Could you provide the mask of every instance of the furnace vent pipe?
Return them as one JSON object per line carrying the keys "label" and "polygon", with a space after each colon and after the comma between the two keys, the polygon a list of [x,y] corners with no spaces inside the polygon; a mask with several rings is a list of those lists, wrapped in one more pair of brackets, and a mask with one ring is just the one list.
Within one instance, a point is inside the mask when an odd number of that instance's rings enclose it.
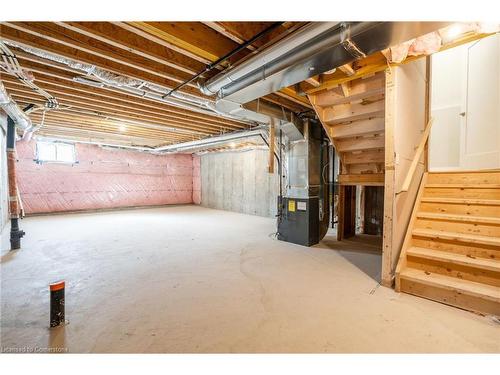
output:
{"label": "furnace vent pipe", "polygon": [[16,152],[15,148],[16,140],[16,132],[15,128],[16,124],[14,120],[9,116],[7,119],[7,151],[6,149],[7,157],[8,181],[9,205],[10,217],[11,221],[10,236],[11,250],[15,250],[21,248],[21,238],[25,235],[24,231],[20,230],[19,227],[20,210],[21,204],[19,197],[16,174]]}

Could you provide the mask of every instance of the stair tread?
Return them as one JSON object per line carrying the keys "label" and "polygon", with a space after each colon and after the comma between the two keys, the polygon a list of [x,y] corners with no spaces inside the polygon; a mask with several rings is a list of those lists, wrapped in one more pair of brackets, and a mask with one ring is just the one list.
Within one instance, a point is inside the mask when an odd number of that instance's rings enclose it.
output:
{"label": "stair tread", "polygon": [[407,250],[407,255],[423,258],[434,260],[443,261],[469,266],[491,271],[500,272],[500,261],[491,259],[478,257],[472,258],[466,255],[449,252],[445,251],[419,247],[412,247]]}
{"label": "stair tread", "polygon": [[461,293],[485,299],[491,300],[500,304],[500,287],[490,285],[457,278],[428,272],[421,270],[410,268],[406,268],[400,273],[400,277],[407,280],[420,283],[431,286],[444,288],[450,290],[457,291]]}
{"label": "stair tread", "polygon": [[485,205],[489,205],[500,206],[500,200],[487,199],[465,198],[458,198],[436,197],[422,197],[421,201],[429,203],[440,203],[463,204],[468,204]]}
{"label": "stair tread", "polygon": [[417,218],[435,219],[447,221],[455,221],[476,223],[491,224],[500,224],[500,217],[477,216],[469,215],[453,214],[439,213],[425,212],[421,211],[417,213]]}
{"label": "stair tread", "polygon": [[467,234],[463,233],[445,231],[428,229],[423,229],[417,228],[412,231],[413,235],[451,240],[455,240],[473,243],[477,243],[487,245],[500,246],[500,238],[487,236]]}
{"label": "stair tread", "polygon": [[436,183],[430,183],[425,185],[426,188],[465,188],[486,189],[498,189],[500,188],[500,184],[474,184],[452,183],[444,184]]}

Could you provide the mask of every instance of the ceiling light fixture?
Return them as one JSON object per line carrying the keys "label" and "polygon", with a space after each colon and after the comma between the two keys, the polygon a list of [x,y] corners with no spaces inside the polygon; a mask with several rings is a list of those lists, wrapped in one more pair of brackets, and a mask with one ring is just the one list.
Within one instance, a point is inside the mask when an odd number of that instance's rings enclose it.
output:
{"label": "ceiling light fixture", "polygon": [[456,24],[458,23],[451,25],[446,31],[446,36],[449,41],[453,40],[463,33],[463,26],[460,24]]}

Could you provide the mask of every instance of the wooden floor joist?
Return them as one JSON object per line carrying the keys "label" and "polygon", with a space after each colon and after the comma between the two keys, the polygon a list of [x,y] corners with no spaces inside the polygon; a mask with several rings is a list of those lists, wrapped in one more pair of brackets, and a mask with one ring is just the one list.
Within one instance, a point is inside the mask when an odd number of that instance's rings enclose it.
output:
{"label": "wooden floor joist", "polygon": [[[195,81],[188,82],[196,74],[203,72],[200,77],[208,79],[230,64],[234,64],[260,47],[276,41],[288,32],[302,26],[301,22],[284,23],[263,36],[247,48],[238,52],[209,71],[204,71],[207,65],[226,55],[240,45],[235,39],[247,40],[271,26],[274,22],[237,23],[225,22],[212,27],[201,22],[23,22],[0,22],[1,39],[8,43],[23,69],[30,71],[38,85],[58,99],[62,109],[53,110],[47,117],[47,125],[52,126],[52,135],[64,128],[66,113],[63,108],[71,107],[76,110],[95,112],[104,117],[113,115],[128,120],[141,121],[180,130],[178,134],[170,130],[154,129],[144,132],[147,127],[128,126],[123,134],[135,137],[149,136],[142,141],[147,144],[151,136],[159,137],[164,144],[186,139],[186,130],[194,133],[188,140],[249,128],[252,124],[217,114],[192,110],[149,97],[131,94],[116,87],[88,85],[74,80],[78,78],[93,79],[77,64],[96,67],[116,76],[157,85],[166,91],[186,82],[178,92],[211,101],[215,98],[203,94]],[[296,113],[307,111],[310,107],[308,100],[289,88],[281,92],[263,97],[262,101],[270,101]],[[44,98],[31,91],[15,78],[6,73],[1,77],[10,94],[20,103],[44,105]],[[81,113],[81,130],[97,131],[94,116]],[[60,134],[65,136],[76,131],[71,117],[67,117],[68,131]],[[41,119],[39,114],[33,114],[33,120],[38,123]],[[64,63],[60,58],[70,60],[74,65]],[[114,127],[108,124],[107,133]]]}

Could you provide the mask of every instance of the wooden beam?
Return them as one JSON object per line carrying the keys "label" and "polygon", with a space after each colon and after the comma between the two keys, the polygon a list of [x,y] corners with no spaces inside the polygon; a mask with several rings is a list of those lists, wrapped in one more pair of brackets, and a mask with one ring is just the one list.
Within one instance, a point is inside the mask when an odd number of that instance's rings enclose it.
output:
{"label": "wooden beam", "polygon": [[[224,26],[219,22],[203,22],[204,24],[223,35],[228,38],[239,44],[244,44],[245,40],[241,38],[241,37],[230,31]],[[247,48],[252,51],[256,51],[256,47],[252,45],[248,45]]]}
{"label": "wooden beam", "polygon": [[[273,22],[224,22],[215,22],[216,25],[214,29],[220,32],[227,37],[233,40],[239,44],[243,41],[248,40],[271,25]],[[255,41],[249,49],[261,48],[286,35],[302,26],[305,23],[299,22],[284,22],[281,26],[277,28]],[[223,32],[219,31],[221,29],[225,30]],[[214,23],[205,23],[209,25]]]}
{"label": "wooden beam", "polygon": [[[146,70],[150,70],[150,67],[143,71],[130,65],[134,64],[123,62],[119,63],[111,59],[100,56],[90,52],[94,48],[89,48],[84,44],[80,42],[60,43],[60,39],[51,37],[42,33],[37,33],[32,30],[29,32],[18,30],[19,26],[14,28],[6,26],[6,23],[2,23],[0,27],[0,32],[3,40],[12,41],[27,46],[44,50],[48,52],[68,58],[80,63],[93,65],[116,74],[147,81],[168,89],[177,85],[182,79],[173,80],[165,77],[163,73],[156,72],[152,73]],[[185,87],[182,91],[192,94],[196,96],[200,96],[200,90],[194,87]],[[28,26],[31,30],[33,26]]]}
{"label": "wooden beam", "polygon": [[127,31],[119,26],[109,22],[56,22],[58,25],[111,45],[118,48],[129,51],[143,57],[182,71],[189,74],[193,75],[204,69],[205,65],[174,50],[162,46],[150,40],[136,34]]}
{"label": "wooden beam", "polygon": [[364,119],[379,117],[383,117],[385,108],[384,101],[380,100],[369,104],[349,104],[351,103],[338,105],[333,108],[331,107],[325,108],[324,113],[324,120],[327,124],[332,125],[340,123]]}
{"label": "wooden beam", "polygon": [[[212,62],[236,48],[238,44],[231,40],[223,36],[209,27],[199,22],[128,22],[128,24],[157,37],[190,53],[201,57]],[[241,51],[239,59],[247,54]],[[233,62],[238,59],[235,55]]]}
{"label": "wooden beam", "polygon": [[368,119],[356,121],[350,123],[344,124],[338,124],[333,126],[329,126],[329,131],[331,136],[334,140],[345,138],[349,138],[363,136],[376,134],[380,134],[384,132],[385,124],[384,118],[371,118],[373,119]]}
{"label": "wooden beam", "polygon": [[128,135],[112,134],[108,132],[104,132],[99,130],[82,130],[64,127],[65,126],[52,125],[48,125],[43,127],[36,132],[36,135],[60,139],[66,139],[74,141],[81,141],[88,142],[88,141],[108,143],[112,144],[134,146],[143,146],[154,147],[161,146],[174,142],[158,139],[148,139],[140,137],[133,137]]}
{"label": "wooden beam", "polygon": [[[146,112],[142,112],[137,108],[130,107],[130,105],[113,103],[108,104],[96,97],[87,96],[80,93],[73,94],[71,92],[56,90],[44,85],[39,86],[49,89],[54,93],[62,105],[68,105],[82,109],[87,109],[102,113],[106,113],[110,116],[114,115],[146,122],[167,124],[174,127],[194,130],[211,134],[217,133],[224,129],[230,129],[233,127],[226,125],[204,123],[196,120],[188,122],[180,117],[167,115],[163,116],[153,115]],[[5,86],[11,94],[16,97],[28,98],[33,100],[44,101],[34,93],[21,85],[15,86],[18,82],[13,82],[5,81]]]}
{"label": "wooden beam", "polygon": [[[28,33],[36,37],[42,38],[53,43],[57,43],[62,45],[94,56],[100,59],[104,59],[147,73],[173,81],[175,85],[190,78],[192,75],[176,68],[174,69],[162,63],[160,64],[155,61],[146,62],[144,58],[121,48],[117,48],[111,45],[72,30],[54,23],[46,22],[29,23],[27,22],[5,22],[1,24],[22,32]],[[197,86],[192,83],[192,87]]]}
{"label": "wooden beam", "polygon": [[296,112],[304,111],[307,108],[296,100],[294,100],[289,96],[279,91],[268,95],[256,100],[265,100],[283,107],[291,111]]}
{"label": "wooden beam", "polygon": [[373,173],[369,174],[339,174],[339,183],[342,185],[352,185],[375,186],[384,186],[384,173]]}
{"label": "wooden beam", "polygon": [[241,128],[247,127],[247,125],[238,121],[215,116],[206,115],[173,106],[150,98],[130,95],[118,89],[107,87],[96,88],[73,81],[73,76],[58,68],[54,69],[55,65],[51,64],[46,66],[26,60],[23,56],[20,60],[22,66],[29,69],[35,73],[35,77],[38,82],[42,82],[53,85],[72,89],[85,94],[99,95],[101,100],[108,101],[119,100],[128,106],[133,105],[133,106],[146,107],[148,111],[152,112],[161,113],[165,112],[172,116],[183,116],[178,119],[201,121],[208,124],[217,124],[240,127]]}
{"label": "wooden beam", "polygon": [[349,63],[350,64],[345,64],[339,67],[338,69],[348,76],[351,76],[355,74],[356,73],[351,64]]}
{"label": "wooden beam", "polygon": [[284,88],[279,91],[277,91],[273,94],[280,96],[300,105],[300,106],[312,109],[312,106],[307,98],[308,97],[303,97],[298,95],[293,89],[289,88]]}
{"label": "wooden beam", "polygon": [[378,163],[384,163],[385,158],[384,149],[376,149],[374,150],[361,151],[353,152],[343,152],[343,160],[345,164],[355,164]]}
{"label": "wooden beam", "polygon": [[349,97],[350,93],[350,87],[349,82],[345,82],[340,85],[342,90],[343,95],[345,98]]}
{"label": "wooden beam", "polygon": [[433,118],[430,118],[429,122],[428,122],[424,131],[420,142],[418,146],[411,164],[409,168],[401,189],[398,193],[407,192],[413,179],[415,171],[420,160],[422,156],[424,150],[427,144],[428,139],[433,122]]}
{"label": "wooden beam", "polygon": [[322,84],[321,83],[318,77],[312,77],[305,80],[305,81],[310,84],[314,87],[318,87]]}
{"label": "wooden beam", "polygon": [[[242,124],[224,123],[220,123],[213,121],[209,118],[199,119],[195,117],[181,116],[171,112],[166,111],[159,106],[151,108],[138,103],[133,104],[127,101],[102,96],[99,92],[94,92],[82,90],[70,86],[66,86],[39,79],[39,86],[55,94],[58,99],[74,101],[72,102],[76,103],[92,105],[113,111],[128,113],[132,115],[137,115],[144,116],[145,119],[179,121],[179,123],[187,125],[200,125],[201,128],[211,129],[220,129],[225,128],[242,129],[246,127]],[[20,93],[37,95],[13,78],[5,78],[4,81],[10,89],[15,90]]]}
{"label": "wooden beam", "polygon": [[151,34],[141,29],[129,24],[125,22],[117,22],[113,22],[113,24],[120,27],[128,32],[132,33],[172,50],[184,55],[196,61],[198,61],[204,64],[211,64],[212,60],[207,59],[192,53],[184,49],[180,48],[176,45],[169,42],[161,38]]}

